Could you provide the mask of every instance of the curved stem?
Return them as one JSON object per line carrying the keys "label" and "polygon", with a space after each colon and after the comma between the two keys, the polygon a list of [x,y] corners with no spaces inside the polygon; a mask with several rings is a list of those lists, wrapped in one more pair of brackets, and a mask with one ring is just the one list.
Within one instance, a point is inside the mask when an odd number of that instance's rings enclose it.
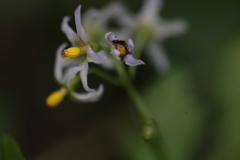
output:
{"label": "curved stem", "polygon": [[122,83],[122,85],[125,84],[129,83],[130,81],[129,77],[124,67],[123,62],[117,60],[117,58],[116,60],[114,56],[111,56],[115,66],[117,72],[119,76],[119,78]]}
{"label": "curved stem", "polygon": [[[146,123],[147,120],[151,118],[154,119],[151,113],[147,107],[138,91],[136,89],[131,82],[131,80],[124,67],[122,63],[118,61],[113,57],[114,63],[120,79],[124,88],[132,100],[135,104],[139,112],[144,123]],[[157,125],[155,124],[156,131],[157,135],[156,136],[153,140],[149,142],[149,146],[156,155],[158,157],[163,160],[168,160],[170,159],[168,155],[169,155],[167,151],[166,146],[164,142],[161,134],[159,130]]]}
{"label": "curved stem", "polygon": [[117,60],[112,56],[112,58],[114,62],[115,67],[119,76],[120,82],[121,80],[122,85],[130,97],[136,105],[143,119],[146,120],[152,117],[149,110],[148,109],[145,104],[142,100],[142,99],[140,95],[133,86],[129,77],[129,76],[126,71],[123,65],[123,63]]}
{"label": "curved stem", "polygon": [[[157,133],[154,139],[150,140],[150,142],[146,142],[152,150],[157,156],[158,157],[163,160],[168,160],[170,159],[168,151],[165,143],[160,131],[159,128],[155,122],[154,127]],[[150,112],[145,104],[142,99],[140,95],[137,91],[133,86],[134,85],[129,84],[124,86],[127,92],[135,104],[143,119],[146,122],[148,119],[153,118]]]}
{"label": "curved stem", "polygon": [[[170,159],[168,151],[166,148],[167,148],[160,131],[156,123],[154,123],[154,127],[156,131],[157,134],[156,135],[150,142],[146,142],[152,150],[160,159],[164,160],[168,160]],[[135,88],[130,82],[127,86],[125,83],[124,87],[127,92],[135,104],[138,109],[143,120],[145,123],[148,119],[152,118],[153,120],[153,118],[150,112],[144,102],[140,95]]]}
{"label": "curved stem", "polygon": [[[112,59],[114,63],[116,70],[119,76],[119,79],[120,83],[122,86],[126,91],[132,100],[135,104],[141,116],[145,123],[148,119],[152,118],[152,116],[149,110],[138,92],[131,82],[131,80],[128,75],[122,62],[121,62],[117,60],[112,56]],[[169,155],[167,151],[166,146],[164,142],[161,134],[159,130],[157,125],[155,125],[156,130],[157,134],[156,137],[151,140],[148,144],[149,146],[158,158],[162,160],[168,160],[170,159],[168,155]],[[135,73],[135,69],[134,72],[132,73]]]}
{"label": "curved stem", "polygon": [[125,84],[124,87],[130,97],[135,104],[138,109],[138,110],[144,121],[146,121],[150,118],[153,118],[149,110],[146,106],[146,105],[143,101],[140,95],[135,88],[131,83],[127,83],[129,84]]}
{"label": "curved stem", "polygon": [[116,78],[112,76],[106,72],[97,68],[89,68],[88,72],[91,74],[92,73],[93,73],[99,76],[112,84],[116,86],[120,86],[121,84],[119,80],[119,79]]}

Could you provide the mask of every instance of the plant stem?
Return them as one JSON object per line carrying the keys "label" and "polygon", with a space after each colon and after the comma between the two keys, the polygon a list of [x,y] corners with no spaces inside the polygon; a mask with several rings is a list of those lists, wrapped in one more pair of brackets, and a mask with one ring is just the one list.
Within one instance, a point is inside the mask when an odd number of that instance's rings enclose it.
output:
{"label": "plant stem", "polygon": [[[139,59],[146,44],[149,39],[149,38],[152,33],[151,28],[150,28],[147,26],[143,26],[137,29],[137,31],[138,34],[136,34],[135,42],[135,46],[134,57],[137,59]],[[136,73],[137,67],[138,66],[131,66],[133,67],[129,67],[128,73],[129,71],[130,78],[134,79]]]}
{"label": "plant stem", "polygon": [[[148,119],[153,118],[150,112],[139,93],[137,91],[131,82],[131,80],[128,75],[125,68],[124,69],[123,63],[117,60],[112,56],[113,61],[117,72],[119,76],[120,84],[121,82],[122,86],[126,91],[132,100],[135,104],[141,116],[141,117],[145,124],[146,123]],[[170,159],[168,155],[169,155],[167,151],[166,146],[164,143],[162,136],[159,130],[157,125],[155,123],[156,137],[151,140],[149,141],[151,142],[146,142],[158,158],[162,160],[168,160]],[[132,71],[134,71],[133,73],[135,74],[135,70]],[[129,74],[131,73],[130,71]]]}
{"label": "plant stem", "polygon": [[[151,140],[148,142],[146,142],[152,150],[157,156],[158,157],[162,160],[169,160],[169,154],[166,148],[166,146],[161,134],[161,133],[159,130],[158,126],[155,121],[155,123],[156,137]],[[127,92],[135,104],[142,117],[145,123],[149,118],[153,118],[150,112],[143,101],[140,95],[137,91],[133,86],[134,85],[128,84],[130,85],[125,85],[124,87]]]}
{"label": "plant stem", "polygon": [[152,116],[150,112],[143,101],[140,95],[130,82],[129,83],[124,85],[124,87],[130,97],[135,104],[138,109],[138,110],[140,113],[144,121],[146,121],[150,118],[152,118]]}
{"label": "plant stem", "polygon": [[117,60],[116,60],[114,56],[111,56],[115,66],[117,72],[119,76],[119,80],[121,81],[122,85],[129,83],[130,81],[129,77],[123,65],[123,63]]}
{"label": "plant stem", "polygon": [[[151,114],[140,95],[131,83],[128,83],[128,86],[126,83],[124,86],[125,89],[138,109],[142,118],[145,123],[148,119],[153,118]],[[154,138],[148,142],[146,142],[155,154],[162,160],[169,160],[169,154],[167,151],[165,143],[162,137],[161,133],[158,128],[158,126],[155,121],[154,127],[155,126],[156,133],[157,133],[155,138]]]}
{"label": "plant stem", "polygon": [[90,74],[93,73],[99,76],[112,84],[116,86],[120,86],[121,84],[119,80],[119,79],[116,78],[112,76],[106,72],[97,68],[95,68],[91,67],[91,69],[90,67],[88,71]]}

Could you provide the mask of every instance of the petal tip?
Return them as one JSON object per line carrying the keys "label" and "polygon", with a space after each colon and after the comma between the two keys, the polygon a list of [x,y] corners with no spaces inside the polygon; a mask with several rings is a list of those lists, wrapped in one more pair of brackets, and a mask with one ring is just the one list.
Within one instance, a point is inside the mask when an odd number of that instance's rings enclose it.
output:
{"label": "petal tip", "polygon": [[105,39],[106,39],[111,42],[114,40],[118,40],[117,36],[112,32],[109,32],[105,34]]}
{"label": "petal tip", "polygon": [[145,64],[142,60],[138,60],[134,58],[131,54],[128,54],[124,59],[125,64],[131,66],[144,65]]}
{"label": "petal tip", "polygon": [[108,37],[111,33],[112,35],[112,32],[109,32],[105,34],[105,39],[108,39]]}

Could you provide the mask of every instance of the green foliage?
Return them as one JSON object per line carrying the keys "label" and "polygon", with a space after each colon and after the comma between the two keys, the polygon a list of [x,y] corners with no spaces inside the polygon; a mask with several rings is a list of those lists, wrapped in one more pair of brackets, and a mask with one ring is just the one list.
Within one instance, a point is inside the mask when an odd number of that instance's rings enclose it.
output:
{"label": "green foliage", "polygon": [[22,154],[17,144],[16,143],[10,136],[3,134],[1,138],[1,146],[0,151],[1,155],[0,155],[2,158],[2,160],[25,160],[25,159]]}
{"label": "green foliage", "polygon": [[190,75],[187,69],[179,66],[173,68],[172,72],[167,75],[162,79],[160,77],[155,79],[151,84],[151,85],[147,87],[143,93],[148,105],[151,107],[152,113],[154,113],[155,118],[165,141],[170,152],[173,157],[173,159],[184,160],[188,159],[189,154],[191,153],[196,145],[199,141],[201,136],[201,127],[203,115],[201,110],[199,104],[196,93],[192,89],[192,87]]}
{"label": "green foliage", "polygon": [[240,67],[239,63],[240,59],[240,38],[239,36],[233,40],[231,40],[225,45],[221,49],[219,53],[218,60],[216,63],[216,67],[214,73],[214,90],[213,90],[217,100],[221,107],[223,111],[221,125],[219,129],[217,143],[216,148],[214,154],[214,159],[218,160],[221,157],[227,156],[226,159],[231,160],[240,159],[240,146],[239,148],[240,139],[239,135],[240,131],[239,120],[240,122],[240,106],[239,108],[240,100],[239,96],[240,94]]}

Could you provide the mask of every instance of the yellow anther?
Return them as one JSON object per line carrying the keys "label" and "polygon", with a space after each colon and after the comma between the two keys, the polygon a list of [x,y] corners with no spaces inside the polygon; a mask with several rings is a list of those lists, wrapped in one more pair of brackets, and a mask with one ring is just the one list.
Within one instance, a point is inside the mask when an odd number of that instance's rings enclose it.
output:
{"label": "yellow anther", "polygon": [[62,89],[53,92],[47,97],[46,102],[47,105],[52,108],[56,107],[57,105],[61,103],[65,96],[67,92],[68,91],[64,88],[60,88]]}
{"label": "yellow anther", "polygon": [[70,59],[75,58],[80,55],[80,48],[76,47],[73,47],[69,48],[63,51],[62,56],[64,59]]}
{"label": "yellow anther", "polygon": [[71,59],[75,58],[80,55],[83,54],[85,54],[88,46],[86,45],[87,46],[77,47],[72,47],[67,49],[63,51],[62,56],[64,59]]}
{"label": "yellow anther", "polygon": [[120,55],[120,57],[124,57],[128,54],[127,50],[123,45],[119,44],[118,44],[116,48],[120,53],[119,57]]}

